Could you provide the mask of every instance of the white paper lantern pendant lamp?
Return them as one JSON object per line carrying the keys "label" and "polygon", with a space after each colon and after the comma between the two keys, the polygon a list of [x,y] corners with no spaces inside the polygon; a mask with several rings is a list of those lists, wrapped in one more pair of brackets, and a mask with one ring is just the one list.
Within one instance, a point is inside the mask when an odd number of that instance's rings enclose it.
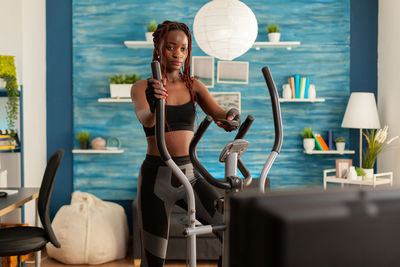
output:
{"label": "white paper lantern pendant lamp", "polygon": [[258,26],[256,18],[254,14],[250,8],[242,2],[238,0],[213,0],[205,5],[199,10],[194,19],[193,30],[195,39],[200,48],[207,54],[222,60],[232,60],[242,55],[252,47],[257,37],[258,31]]}

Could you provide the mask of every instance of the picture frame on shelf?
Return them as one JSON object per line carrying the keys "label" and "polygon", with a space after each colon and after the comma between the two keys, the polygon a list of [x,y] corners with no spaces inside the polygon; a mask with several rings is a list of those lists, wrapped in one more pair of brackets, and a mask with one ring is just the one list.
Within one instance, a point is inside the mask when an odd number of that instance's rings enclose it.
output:
{"label": "picture frame on shelf", "polygon": [[249,70],[249,62],[245,61],[218,61],[217,66],[217,83],[243,84],[248,84]]}
{"label": "picture frame on shelf", "polygon": [[352,159],[336,159],[335,163],[336,167],[336,177],[339,178],[346,178],[347,173],[349,169],[352,165]]}
{"label": "picture frame on shelf", "polygon": [[191,62],[192,60],[192,76],[193,76],[203,83],[207,88],[213,88],[214,86],[214,61],[215,63],[214,57],[208,56],[193,56]]}
{"label": "picture frame on shelf", "polygon": [[240,113],[241,109],[241,96],[240,92],[211,92],[211,94],[215,100],[222,108],[227,110],[231,108],[237,108]]}

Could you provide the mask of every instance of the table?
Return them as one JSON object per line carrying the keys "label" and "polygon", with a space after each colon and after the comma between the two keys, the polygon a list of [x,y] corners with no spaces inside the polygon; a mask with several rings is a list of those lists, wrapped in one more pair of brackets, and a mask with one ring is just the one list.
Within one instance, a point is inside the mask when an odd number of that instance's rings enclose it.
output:
{"label": "table", "polygon": [[[30,188],[25,187],[21,188],[2,188],[5,189],[18,190],[18,193],[10,195],[6,197],[0,198],[0,217],[20,207],[26,203],[32,200],[36,200],[35,203],[35,226],[38,226],[37,200],[39,195],[40,188]],[[40,266],[40,262],[41,252],[39,251],[35,253],[35,266],[38,267]]]}
{"label": "table", "polygon": [[336,170],[337,169],[329,169],[323,171],[324,175],[323,180],[323,184],[324,190],[326,190],[327,184],[328,182],[333,183],[340,183],[342,188],[343,188],[344,184],[352,184],[372,186],[375,188],[376,186],[381,185],[387,184],[391,186],[393,185],[393,172],[378,173],[373,175],[373,178],[369,179],[357,180],[351,180],[343,178],[340,178],[336,177],[336,174],[334,176],[330,175],[327,174],[332,173],[336,173]]}
{"label": "table", "polygon": [[0,198],[0,216],[2,216],[20,207],[25,204],[25,203],[38,198],[39,192],[39,188],[8,188],[6,189],[18,190],[18,193],[10,195],[6,197],[2,198]]}

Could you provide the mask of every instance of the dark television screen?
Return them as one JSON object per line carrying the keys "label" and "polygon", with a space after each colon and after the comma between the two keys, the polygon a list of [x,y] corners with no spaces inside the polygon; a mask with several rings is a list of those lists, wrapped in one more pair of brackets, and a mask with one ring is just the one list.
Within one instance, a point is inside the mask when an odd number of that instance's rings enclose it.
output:
{"label": "dark television screen", "polygon": [[347,190],[323,192],[319,191],[308,191],[286,192],[261,194],[253,192],[242,192],[230,198],[229,247],[229,266],[244,266],[248,267],[273,266],[400,266],[400,190],[396,189],[384,190]]}

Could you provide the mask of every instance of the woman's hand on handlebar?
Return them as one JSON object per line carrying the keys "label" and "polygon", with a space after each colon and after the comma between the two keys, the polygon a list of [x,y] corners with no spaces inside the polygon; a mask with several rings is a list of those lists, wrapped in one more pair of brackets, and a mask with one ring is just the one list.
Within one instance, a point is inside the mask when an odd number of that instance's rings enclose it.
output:
{"label": "woman's hand on handlebar", "polygon": [[155,112],[156,100],[159,99],[164,99],[168,96],[167,91],[164,87],[161,82],[152,78],[148,78],[147,81],[147,87],[145,91],[146,97],[146,99],[149,105],[151,113],[152,112],[153,114]]}
{"label": "woman's hand on handlebar", "polygon": [[240,125],[240,117],[239,112],[236,108],[232,108],[227,112],[225,120],[219,119],[221,120],[216,120],[216,124],[220,127],[229,132],[236,130]]}

